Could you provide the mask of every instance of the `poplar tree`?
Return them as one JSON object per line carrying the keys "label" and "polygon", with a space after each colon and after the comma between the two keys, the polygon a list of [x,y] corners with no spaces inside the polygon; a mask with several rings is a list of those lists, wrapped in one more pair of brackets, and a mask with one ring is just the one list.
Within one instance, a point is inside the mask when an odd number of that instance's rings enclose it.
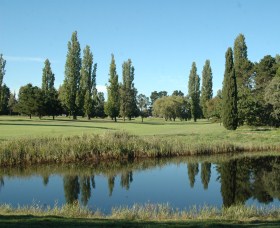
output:
{"label": "poplar tree", "polygon": [[201,99],[201,104],[203,112],[203,116],[207,118],[209,118],[209,115],[207,111],[207,103],[213,96],[213,88],[212,90],[213,85],[212,80],[212,70],[210,64],[210,60],[206,60],[205,64],[203,68],[202,75],[202,80]]}
{"label": "poplar tree", "polygon": [[49,60],[50,59],[46,59],[44,63],[44,65],[42,77],[42,86],[41,88],[43,92],[46,92],[51,90],[54,89],[54,85],[55,77],[53,73],[51,68],[51,64]]}
{"label": "poplar tree", "polygon": [[71,39],[72,40],[68,42],[68,50],[65,67],[65,73],[64,86],[63,84],[64,90],[64,97],[65,105],[68,110],[69,114],[73,116],[73,120],[77,118],[78,108],[78,101],[79,103],[78,95],[80,79],[81,62],[80,53],[80,45],[78,41],[77,34],[76,30],[72,35]]}
{"label": "poplar tree", "polygon": [[229,130],[236,130],[238,123],[237,101],[237,88],[235,72],[233,60],[233,53],[231,48],[228,48],[228,49],[225,56],[226,58],[225,72],[224,74],[223,87],[222,91],[223,95],[223,115],[222,115],[224,127]]}
{"label": "poplar tree", "polygon": [[43,113],[52,116],[54,120],[55,115],[59,114],[61,107],[60,103],[58,99],[58,93],[56,89],[54,87],[55,76],[53,72],[52,72],[50,60],[46,59],[44,65],[42,76],[42,88],[41,86],[42,93],[44,97],[44,104]]}
{"label": "poplar tree", "polygon": [[93,55],[91,51],[90,52],[90,48],[87,44],[83,52],[83,57],[81,71],[81,76],[79,92],[79,107],[82,112],[86,115],[89,120],[90,118],[93,107],[92,89],[95,78],[93,80],[94,70],[92,69],[93,63]]}
{"label": "poplar tree", "polygon": [[5,74],[5,70],[6,60],[4,60],[3,55],[4,54],[0,54],[0,93],[1,95],[1,90],[4,76]]}
{"label": "poplar tree", "polygon": [[137,103],[136,99],[137,91],[134,86],[133,79],[134,81],[134,68],[130,59],[127,60],[129,61],[125,61],[122,66],[123,70],[122,74],[123,78],[123,83],[121,86],[121,91],[120,96],[121,94],[120,105],[120,113],[123,118],[124,122],[125,121],[125,117],[128,117],[130,121],[132,116],[136,115],[137,107]]}
{"label": "poplar tree", "polygon": [[119,89],[118,76],[116,70],[116,65],[114,57],[114,56],[112,53],[110,66],[109,73],[109,85],[107,86],[107,90],[108,98],[107,102],[105,105],[105,113],[113,119],[114,119],[116,123],[117,119],[116,119],[119,114],[120,106],[120,100]]}
{"label": "poplar tree", "polygon": [[198,117],[199,117],[200,111],[200,79],[198,74],[197,73],[196,63],[194,62],[193,62],[189,77],[188,88],[188,93],[191,100],[191,113],[194,120],[195,123]]}

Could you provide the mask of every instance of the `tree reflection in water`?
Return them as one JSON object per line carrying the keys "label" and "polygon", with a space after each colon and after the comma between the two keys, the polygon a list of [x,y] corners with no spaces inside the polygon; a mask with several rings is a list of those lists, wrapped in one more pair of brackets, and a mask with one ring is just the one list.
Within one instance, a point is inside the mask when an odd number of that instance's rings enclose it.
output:
{"label": "tree reflection in water", "polygon": [[[251,159],[247,158],[233,159],[223,162],[217,163],[216,168],[218,175],[218,179],[221,184],[221,194],[223,201],[223,205],[226,207],[236,204],[243,204],[250,198],[256,199],[262,203],[268,203],[272,202],[274,198],[280,199],[280,158],[270,156],[272,157],[263,157]],[[94,176],[70,176],[66,175],[64,178],[64,184],[65,198],[67,203],[72,203],[78,200],[80,191],[81,188],[81,202],[86,206],[91,196],[91,187],[95,188]],[[111,172],[107,175],[109,196],[112,196],[114,188],[116,175],[120,175],[120,186],[128,191],[133,180],[133,170],[124,170],[120,172]],[[210,181],[211,175],[211,162],[202,162],[200,165],[200,176],[203,187],[206,190]],[[190,162],[187,164],[189,183],[190,187],[193,188],[199,171],[199,163],[195,162]],[[5,184],[0,178],[0,187]]]}
{"label": "tree reflection in water", "polygon": [[[116,162],[95,164],[90,167],[82,166],[45,166],[27,167],[4,168],[0,170],[0,190],[4,188],[4,177],[29,177],[35,174],[41,176],[44,185],[47,186],[49,182],[49,177],[55,173],[59,173],[63,178],[64,195],[66,203],[73,203],[79,200],[83,205],[87,205],[96,187],[95,177],[99,175],[107,177],[107,185],[109,196],[113,195],[116,180],[120,180],[120,187],[129,191],[134,179],[133,172],[137,172],[141,170],[152,170],[158,167],[164,167],[173,164],[187,164],[187,172],[183,175],[188,175],[190,188],[196,190],[199,186],[195,186],[196,178],[200,177],[203,188],[207,191],[210,181],[220,183],[220,191],[224,206],[227,207],[236,204],[244,204],[249,199],[257,200],[258,202],[267,204],[271,202],[275,199],[280,199],[280,157],[276,156],[265,156],[261,157],[243,157],[233,158],[215,157],[210,161],[211,157],[195,158],[153,159],[142,160],[137,162],[124,162],[120,163]],[[211,167],[216,167],[215,175],[217,179],[211,180]]]}

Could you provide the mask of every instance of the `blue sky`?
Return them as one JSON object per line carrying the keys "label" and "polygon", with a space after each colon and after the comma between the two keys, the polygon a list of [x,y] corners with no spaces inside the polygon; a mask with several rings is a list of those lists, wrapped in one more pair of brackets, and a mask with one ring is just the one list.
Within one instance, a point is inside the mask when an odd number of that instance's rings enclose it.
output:
{"label": "blue sky", "polygon": [[213,73],[213,86],[214,94],[222,87],[225,59],[225,53],[228,47],[233,46],[234,40],[239,33],[243,33],[246,39],[249,59],[254,62],[258,61],[265,55],[269,54],[273,56],[280,53],[280,41],[279,18],[280,1],[276,0],[145,0],[138,1],[126,0],[52,0],[46,1],[40,0],[0,0],[0,50],[7,62],[4,83],[13,90],[18,90],[20,86],[30,83],[41,87],[41,82],[43,63],[46,58],[50,59],[56,78],[55,87],[63,83],[67,48],[67,43],[70,39],[73,31],[77,31],[82,51],[88,43],[93,53],[94,61],[98,64],[97,77],[97,83],[100,89],[108,82],[108,74],[112,52],[115,56],[119,78],[122,79],[121,64],[130,57],[135,68],[135,85],[139,92],[149,96],[154,89],[158,91],[165,90],[170,94],[175,90],[180,90],[187,94],[187,86],[190,69],[193,61],[197,64],[198,72],[200,76],[206,59],[210,59]]}

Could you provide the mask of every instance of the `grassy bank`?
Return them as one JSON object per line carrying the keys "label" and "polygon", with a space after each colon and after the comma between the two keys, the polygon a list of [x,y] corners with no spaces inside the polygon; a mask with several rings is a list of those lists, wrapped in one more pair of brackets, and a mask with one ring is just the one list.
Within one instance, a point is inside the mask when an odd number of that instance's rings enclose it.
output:
{"label": "grassy bank", "polygon": [[[62,119],[53,121],[51,120],[31,120],[11,118],[5,117],[0,120],[1,129],[0,138],[0,166],[6,166],[22,164],[57,163],[88,162],[111,159],[117,160],[143,158],[150,157],[154,158],[179,156],[198,155],[210,155],[214,154],[253,151],[280,151],[280,143],[279,141],[280,131],[273,129],[258,129],[242,128],[235,131],[227,131],[219,124],[202,121],[197,123],[189,122],[167,122],[157,119],[149,120],[144,124],[136,120],[125,123],[114,123],[108,120],[80,121],[74,121]],[[13,137],[8,137],[11,133],[15,133]]]}
{"label": "grassy bank", "polygon": [[129,208],[113,208],[111,214],[104,215],[98,211],[92,211],[87,208],[81,207],[77,204],[51,208],[35,205],[28,207],[23,207],[13,208],[8,205],[0,205],[0,226],[11,226],[15,225],[24,227],[29,226],[43,225],[62,226],[71,226],[78,225],[83,227],[92,226],[141,226],[145,225],[154,226],[162,225],[185,226],[214,226],[235,226],[239,225],[250,226],[250,224],[254,226],[262,225],[263,226],[279,226],[280,222],[280,208],[251,207],[238,205],[227,208],[218,208],[205,206],[200,208],[194,207],[187,210],[180,211],[172,208],[168,205],[157,205],[151,204],[139,205],[135,205]]}
{"label": "grassy bank", "polygon": [[200,155],[212,155],[214,154],[253,151],[280,151],[280,142],[273,143],[267,142],[256,142],[252,143],[232,142],[225,140],[213,140],[210,138],[193,140],[186,140],[180,137],[171,137],[167,138],[157,136],[143,137],[128,134],[124,132],[109,133],[87,135],[67,137],[49,137],[33,138],[17,139],[1,142],[0,153],[0,165],[34,164],[45,163],[62,163],[85,162],[90,162],[102,160],[114,159],[118,160],[125,159],[169,157],[179,156]]}

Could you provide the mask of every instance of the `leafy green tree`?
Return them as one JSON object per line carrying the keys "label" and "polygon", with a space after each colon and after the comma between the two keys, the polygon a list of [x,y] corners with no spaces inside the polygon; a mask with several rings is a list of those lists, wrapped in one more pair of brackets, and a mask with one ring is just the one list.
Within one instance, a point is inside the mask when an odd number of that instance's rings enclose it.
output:
{"label": "leafy green tree", "polygon": [[144,94],[139,94],[137,97],[137,102],[140,113],[140,115],[143,123],[143,118],[146,117],[147,117],[148,113],[149,100],[148,96],[147,98]]}
{"label": "leafy green tree", "polygon": [[150,105],[149,109],[149,113],[152,114],[153,112],[153,105],[156,100],[162,97],[167,96],[167,91],[163,91],[157,92],[158,91],[153,91],[150,96],[151,105]]}
{"label": "leafy green tree", "polygon": [[43,115],[44,111],[44,96],[42,90],[36,86],[32,86],[32,84],[27,84],[26,86],[22,86],[19,91],[17,109],[18,112],[24,114],[28,115],[31,118],[32,115],[37,115],[40,117]]}
{"label": "leafy green tree", "polygon": [[247,120],[248,119],[250,114],[250,110],[252,107],[250,95],[251,95],[252,84],[251,83],[251,78],[253,74],[253,64],[248,60],[247,55],[247,48],[244,35],[243,34],[239,34],[235,40],[234,45],[234,66],[235,70],[236,80],[238,95],[237,105],[238,111],[238,123],[239,125],[243,125]]}
{"label": "leafy green tree", "polygon": [[113,53],[112,56],[109,73],[109,86],[107,86],[107,90],[108,98],[107,102],[105,105],[105,113],[109,116],[116,121],[120,111],[120,93],[119,95],[120,88],[119,90],[118,76],[116,70],[116,66],[115,61]]}
{"label": "leafy green tree", "polygon": [[190,116],[190,104],[186,98],[179,96],[165,96],[160,98],[155,101],[153,111],[153,115],[156,116],[165,118],[166,122],[169,118],[169,120],[173,119],[175,122],[176,118],[180,118],[180,120],[187,120]]}
{"label": "leafy green tree", "polygon": [[201,103],[203,114],[204,117],[209,119],[209,116],[207,112],[207,101],[209,101],[213,96],[213,91],[212,86],[213,88],[212,77],[212,70],[210,64],[210,60],[206,60],[205,64],[203,68],[202,75],[202,80],[201,99]]}
{"label": "leafy green tree", "polygon": [[173,90],[172,96],[180,96],[184,97],[184,94],[181,90],[177,91],[179,90],[175,90],[174,92]]}
{"label": "leafy green tree", "polygon": [[222,114],[223,120],[223,124],[226,129],[231,130],[236,130],[238,123],[237,101],[237,90],[236,79],[233,60],[232,49],[230,48],[229,47],[226,53],[226,61],[224,77],[223,86],[223,91],[222,89],[223,95],[223,116]]}
{"label": "leafy green tree", "polygon": [[58,97],[59,96],[58,92],[54,87],[53,89],[47,92],[47,94],[45,94],[46,98],[44,105],[44,111],[45,111],[47,115],[52,116],[53,119],[55,119],[55,115],[56,116],[62,113],[62,106],[60,101]]}
{"label": "leafy green tree", "polygon": [[133,82],[134,80],[134,68],[130,59],[127,60],[129,61],[125,61],[122,66],[123,70],[122,74],[123,78],[123,82],[120,87],[121,94],[120,92],[121,97],[120,102],[120,114],[123,118],[124,122],[125,121],[125,117],[128,117],[131,121],[131,117],[137,115],[137,100],[136,102],[137,91],[135,87]]}
{"label": "leafy green tree", "polygon": [[168,95],[167,92],[168,91],[164,91],[156,92],[158,91],[153,91],[150,96],[151,104],[152,106],[157,99]]}
{"label": "leafy green tree", "polygon": [[63,84],[59,86],[58,91],[58,98],[61,105],[61,113],[67,115],[65,116],[69,116],[70,118],[70,113],[67,107],[66,106],[67,101],[66,100],[66,93],[65,84]]}
{"label": "leafy green tree", "polygon": [[67,107],[69,114],[73,116],[73,119],[77,119],[78,107],[79,99],[78,94],[80,81],[81,75],[80,77],[81,64],[80,51],[81,51],[77,36],[77,32],[76,31],[72,33],[71,41],[68,42],[68,50],[65,67],[65,76],[63,88],[64,88],[64,95],[63,93],[65,105]]}
{"label": "leafy green tree", "polygon": [[10,90],[6,85],[5,83],[2,87],[0,95],[0,112],[2,115],[6,115],[9,114],[9,109],[8,107],[10,95]]}
{"label": "leafy green tree", "polygon": [[4,76],[5,74],[5,70],[6,60],[4,60],[3,55],[4,54],[0,54],[0,93],[1,95],[1,90]]}
{"label": "leafy green tree", "polygon": [[11,115],[16,112],[16,108],[17,102],[15,91],[14,93],[10,93],[10,97],[8,103],[9,114]]}
{"label": "leafy green tree", "polygon": [[272,117],[271,113],[273,110],[271,105],[265,101],[265,92],[266,88],[276,74],[277,66],[278,66],[275,59],[269,55],[262,57],[262,59],[258,62],[260,63],[255,64],[255,69],[254,67],[255,73],[254,80],[255,84],[255,88],[253,92],[254,104],[254,115],[256,118],[254,125],[270,125],[274,121],[270,118]]}
{"label": "leafy green tree", "polygon": [[207,113],[209,118],[214,118],[218,120],[221,120],[222,116],[222,92],[220,89],[217,94],[218,95],[211,99],[206,102],[207,109]]}
{"label": "leafy green tree", "polygon": [[191,111],[194,122],[196,122],[198,117],[199,117],[200,111],[200,79],[197,73],[196,63],[194,62],[193,62],[189,77],[188,88],[188,93],[191,100]]}
{"label": "leafy green tree", "polygon": [[272,79],[268,85],[265,90],[265,100],[267,103],[268,104],[272,106],[272,110],[271,114],[272,120],[273,121],[275,126],[278,127],[280,126],[280,66],[277,71],[276,76]]}
{"label": "leafy green tree", "polygon": [[106,116],[104,109],[105,105],[105,101],[104,94],[103,92],[98,92],[96,97],[95,106],[95,117],[105,118]]}

